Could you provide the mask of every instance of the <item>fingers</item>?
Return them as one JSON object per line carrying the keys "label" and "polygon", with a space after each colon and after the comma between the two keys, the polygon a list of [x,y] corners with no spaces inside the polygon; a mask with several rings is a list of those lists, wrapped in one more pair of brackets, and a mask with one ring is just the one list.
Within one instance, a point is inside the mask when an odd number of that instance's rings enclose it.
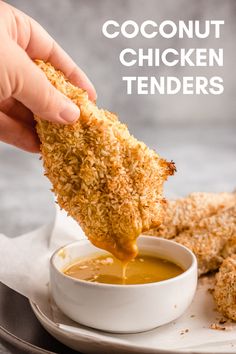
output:
{"label": "fingers", "polygon": [[19,31],[18,42],[27,53],[32,59],[41,59],[45,61],[49,61],[54,67],[62,71],[69,80],[75,85],[87,91],[90,99],[95,102],[97,95],[94,86],[86,75],[75,63],[70,57],[53,39],[36,21],[22,13],[18,10],[13,8],[16,17],[20,17],[18,24],[21,20],[23,15],[28,24],[30,31],[27,42],[21,38],[26,35],[22,30],[22,26],[18,29]]}
{"label": "fingers", "polygon": [[35,65],[24,51],[24,50],[14,43],[15,46],[14,51],[15,57],[17,57],[18,65],[11,65],[12,70],[15,70],[13,78],[12,96],[19,101],[35,114],[40,117],[46,120],[58,123],[73,123],[79,118],[80,112],[78,107],[73,102],[53,87],[41,70]]}
{"label": "fingers", "polygon": [[34,153],[39,152],[39,142],[38,137],[32,126],[23,122],[18,121],[11,118],[4,113],[0,112],[0,140],[6,143],[13,145],[26,151]]}
{"label": "fingers", "polygon": [[10,117],[14,119],[20,120],[28,124],[34,125],[34,118],[32,112],[22,104],[22,103],[11,97],[1,102],[0,103],[0,111],[4,113]]}

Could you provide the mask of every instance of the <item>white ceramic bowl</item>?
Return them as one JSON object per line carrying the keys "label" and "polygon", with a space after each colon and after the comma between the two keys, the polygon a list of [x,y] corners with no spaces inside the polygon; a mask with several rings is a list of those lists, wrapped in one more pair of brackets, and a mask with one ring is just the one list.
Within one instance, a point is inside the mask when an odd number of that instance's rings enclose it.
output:
{"label": "white ceramic bowl", "polygon": [[181,316],[191,303],[196,289],[197,281],[197,263],[196,258],[192,252],[185,247],[177,243],[165,239],[146,236],[140,236],[137,243],[140,252],[158,256],[165,258],[178,264],[185,270],[182,274],[170,279],[154,283],[135,285],[116,285],[96,283],[75,279],[63,274],[62,270],[68,265],[77,259],[96,254],[104,254],[105,252],[92,245],[88,240],[84,240],[73,243],[59,249],[52,255],[50,265],[50,284],[52,295],[57,305],[63,313],[75,321],[87,326],[97,329],[111,332],[128,333],[146,331],[167,323]]}

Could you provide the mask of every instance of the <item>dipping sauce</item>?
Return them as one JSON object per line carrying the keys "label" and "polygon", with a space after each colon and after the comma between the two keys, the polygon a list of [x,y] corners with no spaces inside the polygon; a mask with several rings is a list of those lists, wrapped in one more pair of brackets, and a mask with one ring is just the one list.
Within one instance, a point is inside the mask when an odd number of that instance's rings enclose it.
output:
{"label": "dipping sauce", "polygon": [[180,274],[184,271],[180,266],[170,261],[149,255],[139,255],[131,261],[125,264],[118,260],[112,255],[108,255],[106,254],[82,259],[73,264],[68,266],[64,271],[64,274],[73,278],[98,283],[114,284],[127,285],[142,284],[162,281],[176,276]]}

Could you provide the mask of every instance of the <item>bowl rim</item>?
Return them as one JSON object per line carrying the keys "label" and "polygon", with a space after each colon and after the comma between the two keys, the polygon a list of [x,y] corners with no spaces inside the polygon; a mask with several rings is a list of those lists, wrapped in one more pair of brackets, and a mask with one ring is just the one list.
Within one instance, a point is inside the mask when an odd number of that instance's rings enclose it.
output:
{"label": "bowl rim", "polygon": [[[72,242],[60,247],[54,251],[50,258],[50,267],[58,274],[62,277],[74,283],[81,284],[83,286],[101,288],[107,288],[126,289],[135,288],[133,289],[139,288],[157,286],[161,286],[163,283],[168,284],[180,280],[185,277],[196,269],[196,276],[197,274],[197,258],[191,250],[185,246],[172,240],[167,239],[160,237],[156,238],[152,236],[144,235],[140,235],[139,238],[157,240],[157,241],[172,244],[182,249],[186,252],[191,256],[191,263],[189,267],[180,274],[174,277],[156,282],[147,283],[139,284],[125,284],[127,285],[120,284],[116,284],[100,283],[90,282],[86,280],[77,279],[63,273],[63,271],[59,270],[54,263],[55,258],[60,251],[68,247],[72,247],[78,244],[90,244],[95,247],[88,239],[85,239]],[[51,274],[50,276],[50,282],[51,280]],[[109,251],[103,250],[105,252]]]}

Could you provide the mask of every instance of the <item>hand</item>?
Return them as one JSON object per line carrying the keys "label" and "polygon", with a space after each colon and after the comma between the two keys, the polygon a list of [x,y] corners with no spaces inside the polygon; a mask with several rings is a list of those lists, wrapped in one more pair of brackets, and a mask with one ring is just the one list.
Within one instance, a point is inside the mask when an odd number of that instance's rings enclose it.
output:
{"label": "hand", "polygon": [[96,100],[96,93],[93,86],[85,74],[43,28],[34,20],[15,8],[1,1],[0,2],[0,11],[1,15],[0,28],[0,136],[0,140],[13,145],[30,152],[39,152],[39,141],[34,126],[33,113],[48,121],[66,124],[75,122],[80,113],[78,107],[61,93],[52,86],[38,67],[34,64],[32,60],[37,59],[48,61],[57,68],[61,70],[72,83],[86,90],[91,100]]}

